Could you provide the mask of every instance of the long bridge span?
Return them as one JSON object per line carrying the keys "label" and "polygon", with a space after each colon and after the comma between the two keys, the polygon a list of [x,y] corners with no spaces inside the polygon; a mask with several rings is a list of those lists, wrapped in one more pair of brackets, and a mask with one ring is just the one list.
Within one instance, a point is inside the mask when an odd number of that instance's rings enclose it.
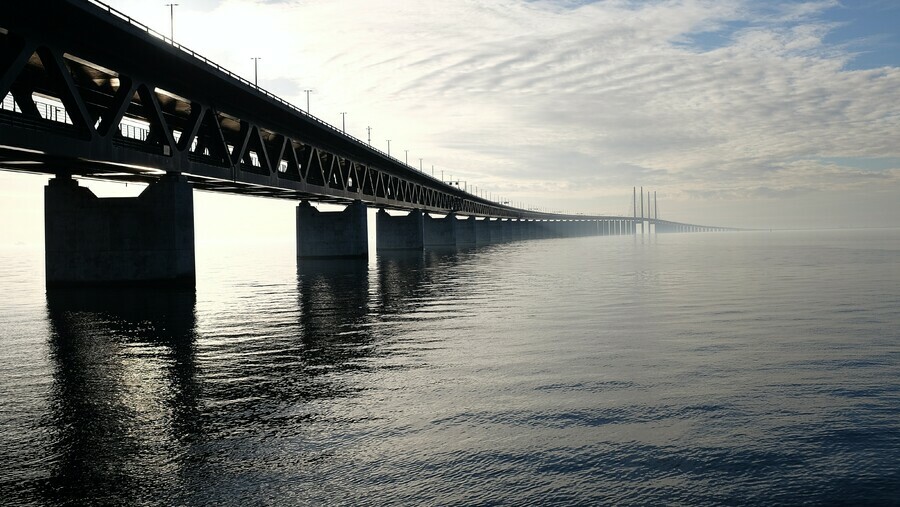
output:
{"label": "long bridge span", "polygon": [[[297,211],[298,257],[354,257],[367,255],[367,208],[379,208],[376,225],[378,250],[417,249],[432,246],[473,245],[520,239],[584,235],[727,230],[644,217],[568,215],[517,208],[476,195],[416,169],[322,121],[106,5],[94,0],[32,0],[11,2],[0,10],[0,169],[52,175],[44,194],[47,285],[94,283],[194,283],[193,209],[192,189],[299,200]],[[148,189],[137,199],[98,199],[72,177],[148,182]],[[343,212],[319,212],[311,201],[348,205]],[[384,210],[409,211],[402,217]]]}

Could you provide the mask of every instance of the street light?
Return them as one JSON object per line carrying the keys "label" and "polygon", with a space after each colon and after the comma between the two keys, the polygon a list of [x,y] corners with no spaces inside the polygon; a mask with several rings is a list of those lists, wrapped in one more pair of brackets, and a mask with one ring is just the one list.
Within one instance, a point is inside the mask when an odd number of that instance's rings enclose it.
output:
{"label": "street light", "polygon": [[175,3],[171,3],[167,4],[164,4],[170,8],[170,41],[174,42],[174,7],[180,5]]}
{"label": "street light", "polygon": [[419,158],[420,164],[420,172],[423,172],[422,166],[423,158]]}
{"label": "street light", "polygon": [[307,109],[306,110],[307,114],[311,113],[310,112],[310,93],[314,91],[311,89],[305,89],[303,90],[306,94]]}
{"label": "street light", "polygon": [[367,126],[367,131],[368,135],[367,140],[368,144],[371,145],[371,130],[372,130],[371,126]]}
{"label": "street light", "polygon": [[391,140],[389,138],[387,141],[387,153],[389,157],[390,155],[390,144]]}
{"label": "street light", "polygon": [[345,112],[341,112],[342,120],[342,132],[345,133],[345,118],[347,113]]}
{"label": "street light", "polygon": [[262,58],[260,57],[253,57],[251,58],[254,62],[254,84],[258,89],[258,61]]}
{"label": "street light", "polygon": [[405,154],[405,163],[408,167],[408,150],[404,150]]}

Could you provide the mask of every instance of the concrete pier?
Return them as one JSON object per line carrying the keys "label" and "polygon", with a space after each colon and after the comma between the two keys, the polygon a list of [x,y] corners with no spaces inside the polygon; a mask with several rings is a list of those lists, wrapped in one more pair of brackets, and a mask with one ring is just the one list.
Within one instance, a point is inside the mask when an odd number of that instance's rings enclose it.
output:
{"label": "concrete pier", "polygon": [[193,287],[195,283],[194,229],[192,189],[184,177],[172,174],[150,185],[136,198],[100,198],[68,177],[56,177],[45,188],[45,262],[47,287],[106,285],[148,285]]}
{"label": "concrete pier", "polygon": [[368,256],[367,207],[359,201],[355,201],[339,212],[321,212],[306,201],[302,201],[296,208],[296,224],[297,258],[313,259],[364,258]]}
{"label": "concrete pier", "polygon": [[522,232],[522,222],[517,219],[511,219],[505,224],[508,226],[510,234],[510,241],[519,241],[523,239]]}
{"label": "concrete pier", "polygon": [[473,222],[474,227],[475,241],[477,246],[492,244],[491,235],[491,221],[486,218],[480,220],[473,217],[468,218]]}
{"label": "concrete pier", "polygon": [[411,210],[407,216],[392,216],[383,209],[379,209],[376,215],[376,246],[378,251],[405,250],[422,250],[424,246],[424,218],[421,210]]}
{"label": "concrete pier", "polygon": [[448,215],[454,218],[454,225],[456,246],[461,247],[469,247],[478,245],[477,236],[477,222],[476,217],[472,216],[462,219],[457,218],[454,214]]}
{"label": "concrete pier", "polygon": [[456,234],[455,223],[459,220],[451,213],[442,218],[435,218],[423,213],[424,239],[423,244],[425,248],[456,248]]}

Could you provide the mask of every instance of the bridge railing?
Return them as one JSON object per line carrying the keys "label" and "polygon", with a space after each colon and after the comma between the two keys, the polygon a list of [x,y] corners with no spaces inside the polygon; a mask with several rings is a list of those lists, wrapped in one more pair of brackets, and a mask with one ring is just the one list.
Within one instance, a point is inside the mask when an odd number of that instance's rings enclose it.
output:
{"label": "bridge railing", "polygon": [[[238,81],[252,90],[265,96],[316,122],[326,128],[357,143],[362,147],[376,152],[403,165],[409,169],[431,179],[436,182],[446,183],[445,182],[396,158],[382,150],[377,148],[317,117],[276,95],[264,89],[204,56],[182,45],[171,38],[153,29],[122,12],[98,0],[86,0],[90,3],[111,15],[148,34],[199,60],[231,78]],[[477,198],[490,202],[501,203],[480,197]],[[468,194],[474,196],[468,190],[463,191]]]}

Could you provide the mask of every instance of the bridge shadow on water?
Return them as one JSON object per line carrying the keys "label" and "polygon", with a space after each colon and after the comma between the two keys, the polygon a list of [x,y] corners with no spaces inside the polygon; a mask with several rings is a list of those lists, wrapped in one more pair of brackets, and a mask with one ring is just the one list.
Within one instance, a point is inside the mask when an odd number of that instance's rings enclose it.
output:
{"label": "bridge shadow on water", "polygon": [[[437,279],[452,271],[462,254],[453,251],[380,255],[373,261],[301,261],[297,266],[296,308],[285,308],[283,320],[261,330],[255,322],[238,331],[258,335],[256,341],[209,331],[197,321],[218,318],[199,311],[196,291],[118,288],[49,290],[46,295],[52,382],[46,416],[50,444],[45,451],[43,479],[18,486],[20,499],[48,504],[176,502],[189,503],[220,500],[228,504],[232,485],[252,483],[254,467],[276,475],[303,476],[312,464],[328,458],[330,449],[294,447],[305,459],[252,461],[256,451],[278,445],[281,437],[292,443],[318,438],[308,432],[338,431],[354,418],[378,417],[368,413],[334,415],[350,399],[362,399],[371,388],[370,376],[384,369],[415,368],[418,361],[404,361],[404,321],[439,294]],[[250,319],[253,309],[248,308],[232,320]],[[234,455],[244,456],[245,463],[233,460]]]}

